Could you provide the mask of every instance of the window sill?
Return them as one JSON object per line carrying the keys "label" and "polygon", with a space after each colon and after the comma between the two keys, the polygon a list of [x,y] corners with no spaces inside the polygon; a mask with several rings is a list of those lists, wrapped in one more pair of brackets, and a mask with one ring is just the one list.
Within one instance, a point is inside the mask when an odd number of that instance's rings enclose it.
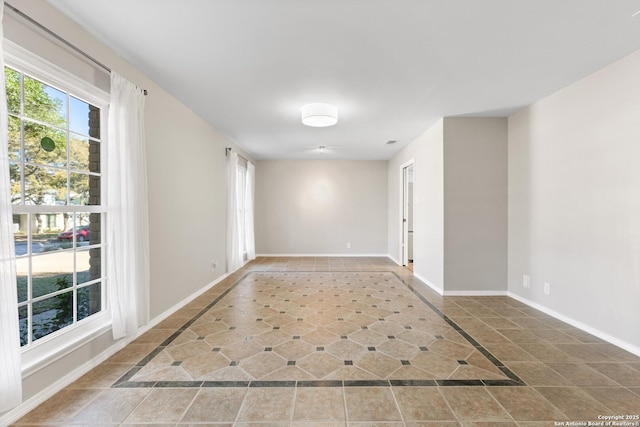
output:
{"label": "window sill", "polygon": [[41,339],[29,348],[22,351],[22,377],[26,378],[30,376],[81,347],[97,337],[103,334],[111,329],[111,317],[109,312],[105,311],[80,322],[74,326],[66,328],[49,336]]}

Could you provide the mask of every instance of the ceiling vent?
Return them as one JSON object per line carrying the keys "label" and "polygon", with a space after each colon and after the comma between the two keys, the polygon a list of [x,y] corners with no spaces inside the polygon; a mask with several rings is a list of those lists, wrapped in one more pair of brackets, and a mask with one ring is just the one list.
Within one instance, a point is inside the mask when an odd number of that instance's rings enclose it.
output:
{"label": "ceiling vent", "polygon": [[393,145],[397,143],[397,140],[390,140],[386,142],[386,145]]}

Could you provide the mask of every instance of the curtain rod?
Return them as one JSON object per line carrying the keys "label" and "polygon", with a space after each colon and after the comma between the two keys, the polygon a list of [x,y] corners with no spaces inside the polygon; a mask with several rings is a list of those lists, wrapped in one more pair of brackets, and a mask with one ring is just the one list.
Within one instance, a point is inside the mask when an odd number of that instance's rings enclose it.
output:
{"label": "curtain rod", "polygon": [[[5,2],[4,4],[7,9],[19,16],[58,41],[90,61],[110,74],[111,69],[107,66],[76,46],[71,43],[43,25],[12,5]],[[143,89],[144,95],[147,95],[147,90]]]}
{"label": "curtain rod", "polygon": [[240,154],[238,153],[230,147],[226,147],[225,150],[225,155],[228,156],[230,152],[235,151],[238,156],[239,157],[248,162],[250,162],[251,161]]}

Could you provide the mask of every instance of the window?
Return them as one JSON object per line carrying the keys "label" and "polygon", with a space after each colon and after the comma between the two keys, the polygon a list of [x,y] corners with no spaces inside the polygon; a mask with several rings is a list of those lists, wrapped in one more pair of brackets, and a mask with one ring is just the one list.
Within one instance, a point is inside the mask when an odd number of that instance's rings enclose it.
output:
{"label": "window", "polygon": [[26,350],[42,342],[49,342],[69,331],[77,329],[105,311],[105,292],[103,236],[105,208],[102,202],[104,183],[102,179],[103,135],[107,102],[106,95],[62,71],[27,54],[23,56],[8,55],[5,71],[8,109],[10,175],[17,271],[18,301],[21,346]]}

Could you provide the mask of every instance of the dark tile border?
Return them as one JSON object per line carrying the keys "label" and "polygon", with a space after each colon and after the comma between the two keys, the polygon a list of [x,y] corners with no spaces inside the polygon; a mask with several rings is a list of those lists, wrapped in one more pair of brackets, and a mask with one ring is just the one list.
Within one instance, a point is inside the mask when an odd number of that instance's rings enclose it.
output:
{"label": "dark tile border", "polygon": [[202,387],[208,388],[225,387],[248,387],[250,383],[249,381],[203,381]]}
{"label": "dark tile border", "polygon": [[468,379],[454,380],[447,379],[443,380],[436,380],[437,386],[466,386],[464,387],[473,386],[483,386],[485,385],[482,380],[474,380]]}
{"label": "dark tile border", "polygon": [[363,387],[439,387],[502,386],[523,386],[523,383],[510,380],[319,380],[315,381],[303,380],[298,381],[168,381],[146,382],[122,382],[111,387],[116,388],[248,388],[290,388],[294,387],[309,388]]}
{"label": "dark tile border", "polygon": [[315,381],[311,381],[297,381],[296,387],[343,387],[343,380],[319,380]]}
{"label": "dark tile border", "polygon": [[395,387],[418,386],[420,387],[435,386],[437,385],[436,380],[390,380],[390,385]]}
{"label": "dark tile border", "polygon": [[[451,319],[443,313],[414,287],[394,271],[266,271],[254,270],[246,273],[170,336],[113,384],[111,388],[181,388],[280,387],[416,387],[427,387],[440,386],[444,387],[493,386],[526,386],[525,382],[521,379]],[[475,379],[453,380],[448,379],[426,380],[327,380],[281,381],[129,381],[132,377],[183,333],[188,328],[226,296],[250,275],[255,273],[266,274],[284,274],[307,273],[330,274],[354,273],[367,274],[389,273],[393,275],[426,305],[472,345],[478,351],[510,379],[491,380]]]}
{"label": "dark tile border", "polygon": [[[429,301],[411,285],[404,280],[395,272],[390,272],[419,298],[424,303],[428,306],[440,317],[453,328],[475,348],[479,352],[492,363],[501,371],[513,381],[510,382],[518,384],[504,384],[507,385],[525,385],[527,384],[508,368],[498,359],[474,339],[465,331],[451,319],[443,313],[433,304]],[[508,382],[508,380],[492,380],[492,382],[496,382],[504,381]],[[467,381],[465,380],[441,380],[444,381]],[[487,380],[479,380],[487,382]]]}
{"label": "dark tile border", "polygon": [[[168,346],[176,339],[187,329],[241,283],[249,275],[255,272],[251,271],[246,273],[227,289],[223,292],[204,308],[194,316],[163,342],[146,356],[136,364],[136,366],[126,373],[114,383],[112,387],[128,387],[123,384],[133,384],[135,383],[127,381],[132,377],[143,367]],[[151,382],[135,382],[136,384],[147,384]],[[171,381],[171,383],[179,384],[181,381]],[[135,388],[140,386],[129,386]],[[180,387],[178,384],[176,387]]]}
{"label": "dark tile border", "polygon": [[278,387],[295,387],[296,383],[296,381],[263,381],[256,380],[258,381],[251,381],[249,385],[249,387],[265,387],[269,388]]}

